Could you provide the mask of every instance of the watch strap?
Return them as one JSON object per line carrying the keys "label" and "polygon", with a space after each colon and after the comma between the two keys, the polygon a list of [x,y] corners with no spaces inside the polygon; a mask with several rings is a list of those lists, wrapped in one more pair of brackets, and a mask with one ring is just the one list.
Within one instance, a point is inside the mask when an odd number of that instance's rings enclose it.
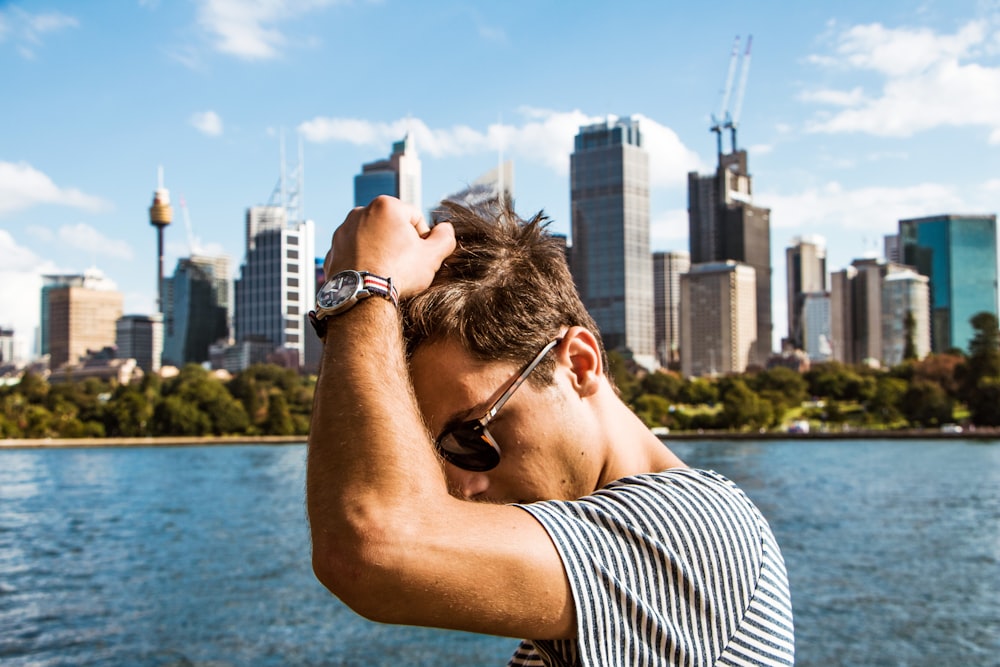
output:
{"label": "watch strap", "polygon": [[392,301],[393,305],[398,307],[398,292],[391,279],[383,277],[367,272],[360,272],[363,280],[363,288],[371,294],[383,297]]}

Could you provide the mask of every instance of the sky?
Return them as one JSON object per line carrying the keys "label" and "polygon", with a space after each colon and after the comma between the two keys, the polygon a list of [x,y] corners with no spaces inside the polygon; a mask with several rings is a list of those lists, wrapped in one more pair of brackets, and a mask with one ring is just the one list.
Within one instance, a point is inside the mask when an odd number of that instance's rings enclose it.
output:
{"label": "sky", "polygon": [[651,250],[688,250],[687,173],[712,173],[717,159],[711,118],[720,111],[734,41],[753,39],[736,139],[748,152],[755,204],[770,207],[775,345],[786,332],[785,249],[797,235],[825,237],[831,272],[882,251],[882,236],[897,232],[898,220],[942,213],[996,213],[1000,207],[1000,0],[903,0],[651,2],[473,2],[453,0],[123,0],[118,2],[0,1],[0,326],[14,328],[23,354],[30,352],[38,322],[41,274],[101,269],[123,293],[126,314],[156,311],[156,234],[147,217],[161,166],[174,208],[174,222],[165,231],[165,273],[192,251],[229,254],[235,273],[244,257],[245,209],[268,202],[280,178],[282,142],[287,173],[298,167],[301,144],[304,214],[315,221],[319,256],[353,204],[353,178],[363,163],[389,156],[392,142],[411,132],[422,163],[424,207],[468,185],[504,158],[514,160],[516,206],[524,216],[544,209],[556,233],[570,234],[569,156],[579,127],[611,117],[638,116],[650,158]]}

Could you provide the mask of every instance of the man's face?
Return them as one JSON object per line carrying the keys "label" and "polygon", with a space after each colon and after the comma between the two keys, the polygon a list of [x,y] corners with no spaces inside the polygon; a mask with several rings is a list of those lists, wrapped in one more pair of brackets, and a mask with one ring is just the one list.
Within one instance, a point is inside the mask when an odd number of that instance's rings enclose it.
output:
{"label": "man's face", "polygon": [[[584,453],[573,427],[580,424],[579,403],[568,382],[557,372],[554,384],[539,388],[530,382],[522,384],[487,426],[501,450],[500,463],[492,470],[484,472],[465,471],[449,463],[444,464],[452,494],[471,500],[494,502],[528,502],[550,499],[574,499],[593,491],[594,464]],[[457,342],[446,340],[421,345],[412,356],[410,370],[418,405],[432,438],[437,438],[448,424],[482,417],[521,369],[514,364],[497,362],[487,363],[475,360]]]}

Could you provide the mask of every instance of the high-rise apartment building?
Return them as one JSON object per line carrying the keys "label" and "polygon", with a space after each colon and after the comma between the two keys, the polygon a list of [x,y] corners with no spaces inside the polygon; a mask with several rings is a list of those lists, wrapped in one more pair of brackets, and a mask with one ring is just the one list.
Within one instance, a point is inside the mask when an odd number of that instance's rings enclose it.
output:
{"label": "high-rise apartment building", "polygon": [[17,356],[15,343],[14,330],[6,328],[0,327],[0,364],[9,364],[15,361]]}
{"label": "high-rise apartment building", "polygon": [[452,201],[470,206],[474,206],[492,200],[503,199],[509,201],[513,200],[514,194],[514,169],[512,161],[508,160],[497,167],[486,172],[462,190],[446,197],[442,201]]}
{"label": "high-rise apartment building", "polygon": [[621,351],[649,369],[657,366],[653,324],[652,259],[650,248],[649,159],[643,146],[638,119],[609,119],[605,122],[579,128],[571,158],[572,273],[583,302],[593,317],[608,349]]}
{"label": "high-rise apartment building", "polygon": [[757,273],[755,350],[751,357],[751,364],[765,365],[772,351],[771,261],[770,254],[770,210],[752,204],[752,180],[747,168],[747,154],[745,150],[736,150],[730,153],[719,155],[719,164],[715,174],[702,175],[692,172],[688,174],[689,238],[692,265],[696,264],[731,260],[750,265]]}
{"label": "high-rise apartment building", "polygon": [[681,275],[680,319],[681,323],[680,352],[682,374],[686,376],[712,376],[722,374],[743,372],[751,362],[756,343],[756,272],[752,267],[732,261],[692,265],[687,273]]}
{"label": "high-rise apartment building", "polygon": [[981,312],[987,312],[996,316],[998,312],[997,291],[997,240],[995,215],[942,215],[898,221],[904,263],[915,268],[918,273],[929,277],[931,320],[931,343],[933,351],[939,353],[954,348],[967,350],[974,333],[970,321],[973,316]]}
{"label": "high-rise apartment building", "polygon": [[899,234],[892,234],[883,236],[883,252],[885,259],[889,262],[898,263],[902,263],[902,256],[900,244],[900,238]]}
{"label": "high-rise apartment building", "polygon": [[830,360],[832,356],[831,296],[829,292],[813,292],[802,295],[799,323],[800,327],[802,344],[800,349],[806,353],[810,361],[821,362]]}
{"label": "high-rise apartment building", "polygon": [[680,362],[680,320],[679,309],[681,290],[679,277],[690,269],[690,253],[682,251],[668,251],[653,253],[654,336],[658,361],[663,367]]}
{"label": "high-rise apartment building", "polygon": [[235,336],[237,344],[253,341],[269,344],[274,350],[298,355],[297,365],[304,364],[306,335],[311,335],[307,322],[307,314],[314,304],[316,289],[315,281],[314,224],[311,220],[288,221],[288,208],[282,206],[255,206],[248,209],[246,216],[246,254],[235,287]]}
{"label": "high-rise apartment building", "polygon": [[203,363],[210,360],[209,349],[211,345],[220,341],[228,341],[230,337],[232,283],[230,277],[229,258],[198,255],[179,259],[173,276],[165,279],[164,292],[165,338],[163,350],[164,363],[176,366],[182,366],[187,363]]}
{"label": "high-rise apartment building", "polygon": [[788,335],[788,342],[796,349],[805,349],[805,340],[803,326],[803,311],[807,295],[827,292],[826,246],[825,239],[816,235],[793,237],[792,245],[786,248]]}
{"label": "high-rise apartment building", "polygon": [[917,359],[925,357],[930,352],[931,332],[930,328],[929,279],[909,269],[905,269],[886,276],[882,283],[882,362],[889,366],[897,365],[904,360],[908,345],[912,345],[912,351]]}
{"label": "high-rise apartment building", "polygon": [[417,154],[414,140],[408,133],[404,139],[392,145],[392,153],[389,158],[374,161],[363,165],[361,173],[355,176],[354,185],[354,196],[355,206],[366,206],[379,195],[392,195],[422,211],[422,200],[421,163]]}
{"label": "high-rise apartment building", "polygon": [[889,262],[879,258],[857,259],[846,269],[833,274],[831,283],[831,343],[833,359],[844,363],[855,364],[875,364],[883,361],[883,284],[886,277],[910,269],[906,266]]}
{"label": "high-rise apartment building", "polygon": [[98,269],[90,269],[82,275],[44,275],[41,299],[43,354],[49,354],[49,366],[54,370],[68,363],[76,364],[91,351],[97,351],[116,344],[116,322],[122,315],[123,297],[112,281],[108,279]]}
{"label": "high-rise apartment building", "polygon": [[160,370],[163,351],[163,316],[159,313],[151,315],[142,315],[138,314],[126,315],[118,319],[116,323],[116,337],[117,355],[119,359],[135,359],[137,367],[148,373],[155,373]]}

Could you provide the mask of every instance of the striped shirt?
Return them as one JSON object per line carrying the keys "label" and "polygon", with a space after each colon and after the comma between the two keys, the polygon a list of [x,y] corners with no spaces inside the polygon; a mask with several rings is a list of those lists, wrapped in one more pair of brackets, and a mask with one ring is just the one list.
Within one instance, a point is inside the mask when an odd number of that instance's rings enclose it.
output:
{"label": "striped shirt", "polygon": [[548,501],[520,506],[541,522],[557,548],[572,588],[577,618],[577,640],[524,640],[508,665],[518,667],[555,666],[792,665],[794,660],[794,637],[791,605],[784,562],[768,523],[750,500],[734,483],[715,472],[679,468],[621,479],[578,501]]}

